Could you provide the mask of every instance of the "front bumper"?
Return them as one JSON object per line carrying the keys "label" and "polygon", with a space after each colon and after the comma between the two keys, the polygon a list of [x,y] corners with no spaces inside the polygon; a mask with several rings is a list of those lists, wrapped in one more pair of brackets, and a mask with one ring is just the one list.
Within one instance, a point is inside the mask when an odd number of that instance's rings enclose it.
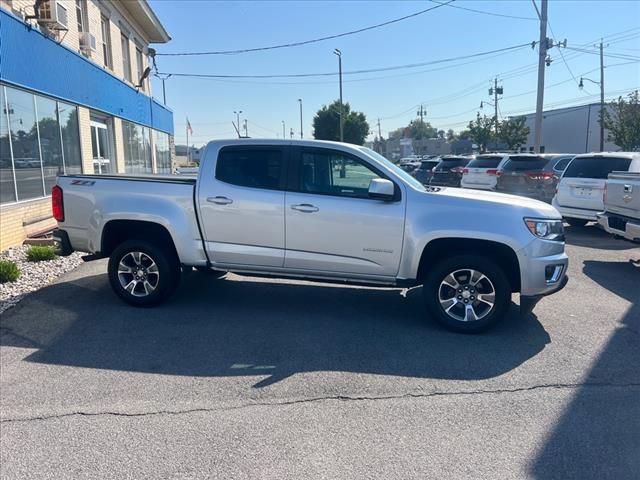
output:
{"label": "front bumper", "polygon": [[68,256],[70,255],[75,251],[71,245],[69,237],[66,231],[60,229],[56,229],[53,233],[53,238],[59,246],[59,255],[64,256]]}
{"label": "front bumper", "polygon": [[564,242],[559,242],[539,239],[535,239],[528,245],[517,253],[520,265],[521,279],[520,295],[524,297],[540,297],[552,294],[563,288],[567,283],[566,277],[568,269],[568,257],[564,251]]}

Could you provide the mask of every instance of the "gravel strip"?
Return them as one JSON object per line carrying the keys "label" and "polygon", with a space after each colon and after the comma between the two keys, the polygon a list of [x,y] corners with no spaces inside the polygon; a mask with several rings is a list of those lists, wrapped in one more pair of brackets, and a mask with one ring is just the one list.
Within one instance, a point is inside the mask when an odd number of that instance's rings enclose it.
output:
{"label": "gravel strip", "polygon": [[21,273],[17,281],[13,282],[0,284],[0,313],[1,313],[14,306],[27,294],[46,286],[61,275],[75,268],[83,262],[81,258],[82,254],[76,252],[67,257],[59,257],[52,261],[30,262],[26,260],[26,252],[30,246],[22,245],[24,246],[15,247],[0,253],[0,259],[7,259],[16,262]]}

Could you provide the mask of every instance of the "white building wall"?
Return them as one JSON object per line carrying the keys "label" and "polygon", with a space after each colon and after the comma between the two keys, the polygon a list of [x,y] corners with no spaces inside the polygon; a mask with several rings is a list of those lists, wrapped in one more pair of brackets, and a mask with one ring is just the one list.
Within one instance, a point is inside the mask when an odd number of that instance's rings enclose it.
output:
{"label": "white building wall", "polygon": [[[546,153],[585,153],[599,151],[600,135],[599,115],[600,109],[600,104],[592,104],[582,106],[546,111],[543,114],[542,136],[541,145]],[[534,147],[534,129],[535,113],[525,115],[527,125],[531,129],[526,144],[521,147],[529,151]],[[613,143],[607,141],[608,132],[605,128],[604,134],[605,140],[604,151],[620,151],[619,147]]]}

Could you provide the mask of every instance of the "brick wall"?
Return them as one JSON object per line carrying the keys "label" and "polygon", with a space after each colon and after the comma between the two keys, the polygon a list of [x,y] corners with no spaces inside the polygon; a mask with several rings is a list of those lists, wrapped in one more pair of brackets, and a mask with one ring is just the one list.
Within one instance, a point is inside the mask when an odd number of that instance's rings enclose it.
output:
{"label": "brick wall", "polygon": [[21,244],[26,237],[50,228],[54,228],[56,224],[55,220],[51,217],[51,201],[49,196],[44,198],[13,204],[0,206],[0,251],[7,249],[9,247]]}

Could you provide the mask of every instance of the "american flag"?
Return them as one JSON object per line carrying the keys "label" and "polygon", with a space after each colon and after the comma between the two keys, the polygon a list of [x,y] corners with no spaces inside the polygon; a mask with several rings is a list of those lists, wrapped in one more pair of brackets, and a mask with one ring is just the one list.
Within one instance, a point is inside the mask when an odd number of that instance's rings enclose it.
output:
{"label": "american flag", "polygon": [[188,133],[193,134],[193,131],[190,123],[187,116],[186,121],[186,129]]}

